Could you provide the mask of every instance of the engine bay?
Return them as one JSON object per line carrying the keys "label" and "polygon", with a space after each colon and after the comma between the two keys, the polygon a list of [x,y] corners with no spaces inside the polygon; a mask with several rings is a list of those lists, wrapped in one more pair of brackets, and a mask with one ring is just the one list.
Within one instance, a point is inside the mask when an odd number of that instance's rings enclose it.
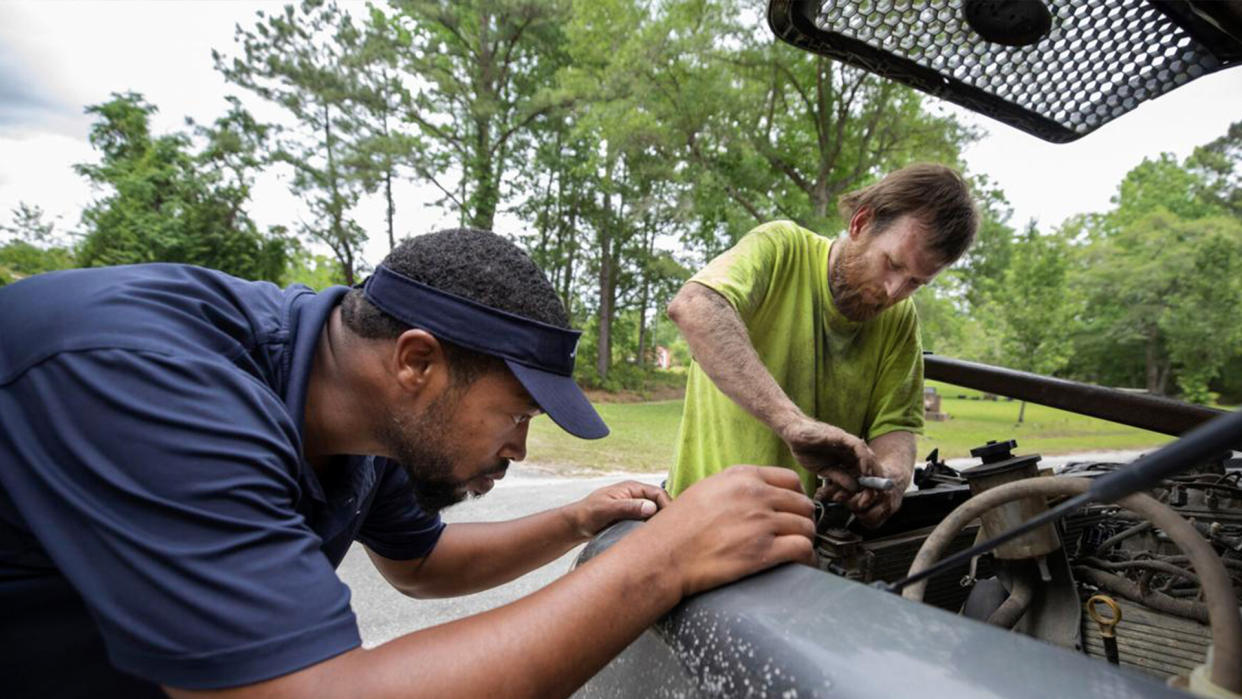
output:
{"label": "engine bay", "polygon": [[[1076,509],[1055,524],[1038,529],[931,577],[921,598],[924,603],[1160,678],[1182,688],[1194,669],[1207,663],[1211,639],[1210,616],[1201,579],[1180,547],[1151,522],[1118,505],[1093,503]],[[1032,478],[1095,479],[1125,467],[1126,463],[1076,462],[1057,469],[1039,468],[1039,454],[1015,454],[1016,441],[984,444],[970,452],[979,462],[961,470],[948,466],[934,451],[915,472],[914,487],[906,494],[901,509],[878,529],[870,530],[855,522],[843,505],[823,504],[818,514],[816,547],[821,570],[864,583],[892,583],[903,578],[937,526],[971,498],[996,486]],[[1172,509],[1206,540],[1227,571],[1235,606],[1242,598],[1242,459],[1223,454],[1219,459],[1192,465],[1148,490],[1146,494]],[[1058,498],[1028,497],[990,509],[949,535],[944,548],[945,558],[1026,520]]]}

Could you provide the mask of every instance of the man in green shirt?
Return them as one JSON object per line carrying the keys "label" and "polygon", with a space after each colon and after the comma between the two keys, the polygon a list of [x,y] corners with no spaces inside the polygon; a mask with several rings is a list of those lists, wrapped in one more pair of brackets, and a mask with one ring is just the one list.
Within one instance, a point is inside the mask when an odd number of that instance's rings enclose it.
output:
{"label": "man in green shirt", "polygon": [[[913,475],[916,435],[922,431],[922,353],[917,316],[910,295],[962,255],[974,239],[978,215],[965,181],[953,170],[939,165],[915,164],[892,173],[873,185],[841,196],[839,210],[849,229],[835,242],[784,220],[761,225],[695,275],[669,304],[668,313],[686,337],[695,360],[690,369],[676,458],[666,486],[674,497],[694,482],[736,463],[786,466],[799,472],[806,493],[847,504],[864,523],[875,527],[896,511]],[[858,488],[857,475],[890,477],[897,487],[883,492]]]}

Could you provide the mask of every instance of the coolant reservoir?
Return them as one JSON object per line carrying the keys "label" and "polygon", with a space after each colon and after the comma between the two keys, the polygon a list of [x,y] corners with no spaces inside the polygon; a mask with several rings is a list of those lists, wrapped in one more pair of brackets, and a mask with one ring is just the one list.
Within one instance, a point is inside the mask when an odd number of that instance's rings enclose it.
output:
{"label": "coolant reservoir", "polygon": [[[1003,442],[989,441],[986,445],[972,449],[970,454],[984,461],[981,465],[961,471],[974,495],[1009,482],[1038,476],[1037,464],[1041,457],[1037,455],[1012,457],[1012,449],[1018,445],[1013,439]],[[1035,496],[1010,502],[990,510],[980,516],[986,538],[991,538],[1010,530],[1048,510],[1044,498]],[[1060,542],[1054,524],[1049,524],[997,547],[993,553],[996,558],[1006,560],[1024,560],[1044,556],[1060,548]]]}

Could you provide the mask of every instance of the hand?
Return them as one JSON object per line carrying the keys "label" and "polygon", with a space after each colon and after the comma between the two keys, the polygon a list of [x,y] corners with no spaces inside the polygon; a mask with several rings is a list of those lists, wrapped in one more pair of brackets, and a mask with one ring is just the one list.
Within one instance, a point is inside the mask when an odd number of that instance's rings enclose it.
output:
{"label": "hand", "polygon": [[912,478],[912,470],[877,460],[875,470],[861,474],[890,478],[895,486],[887,491],[864,488],[854,493],[847,492],[831,481],[826,482],[816,491],[815,500],[822,501],[844,502],[867,528],[877,528],[900,508],[905,492],[909,486]]}
{"label": "hand", "polygon": [[776,467],[734,466],[691,486],[638,532],[647,543],[642,546],[649,551],[664,551],[667,563],[678,570],[684,595],[693,594],[782,563],[791,562],[814,564],[813,542],[815,533],[812,501],[802,493],[800,480],[793,470]]}
{"label": "hand", "polygon": [[585,498],[567,507],[569,515],[579,536],[585,539],[591,538],[608,526],[620,520],[629,519],[647,519],[670,503],[671,499],[662,488],[634,481],[626,481],[607,486],[593,492]]}
{"label": "hand", "polygon": [[863,440],[835,426],[803,416],[787,424],[777,433],[790,448],[794,456],[803,467],[834,484],[837,488],[848,493],[858,493],[860,488],[856,480],[857,475],[874,473],[878,463],[874,453]]}

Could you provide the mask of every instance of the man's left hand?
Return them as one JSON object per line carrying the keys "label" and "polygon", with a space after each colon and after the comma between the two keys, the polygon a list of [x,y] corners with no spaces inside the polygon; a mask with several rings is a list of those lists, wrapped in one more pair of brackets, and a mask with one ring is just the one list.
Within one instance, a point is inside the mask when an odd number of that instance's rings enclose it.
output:
{"label": "man's left hand", "polygon": [[853,495],[831,482],[826,482],[816,493],[815,500],[844,502],[863,524],[870,528],[878,527],[899,509],[906,490],[909,486],[912,478],[912,470],[879,460],[867,475],[889,478],[894,482],[894,488],[885,491],[863,488]]}
{"label": "man's left hand", "polygon": [[626,481],[604,487],[593,492],[585,498],[567,507],[570,517],[579,535],[584,538],[590,538],[614,522],[627,519],[646,520],[671,502],[669,495],[659,486],[632,481]]}

